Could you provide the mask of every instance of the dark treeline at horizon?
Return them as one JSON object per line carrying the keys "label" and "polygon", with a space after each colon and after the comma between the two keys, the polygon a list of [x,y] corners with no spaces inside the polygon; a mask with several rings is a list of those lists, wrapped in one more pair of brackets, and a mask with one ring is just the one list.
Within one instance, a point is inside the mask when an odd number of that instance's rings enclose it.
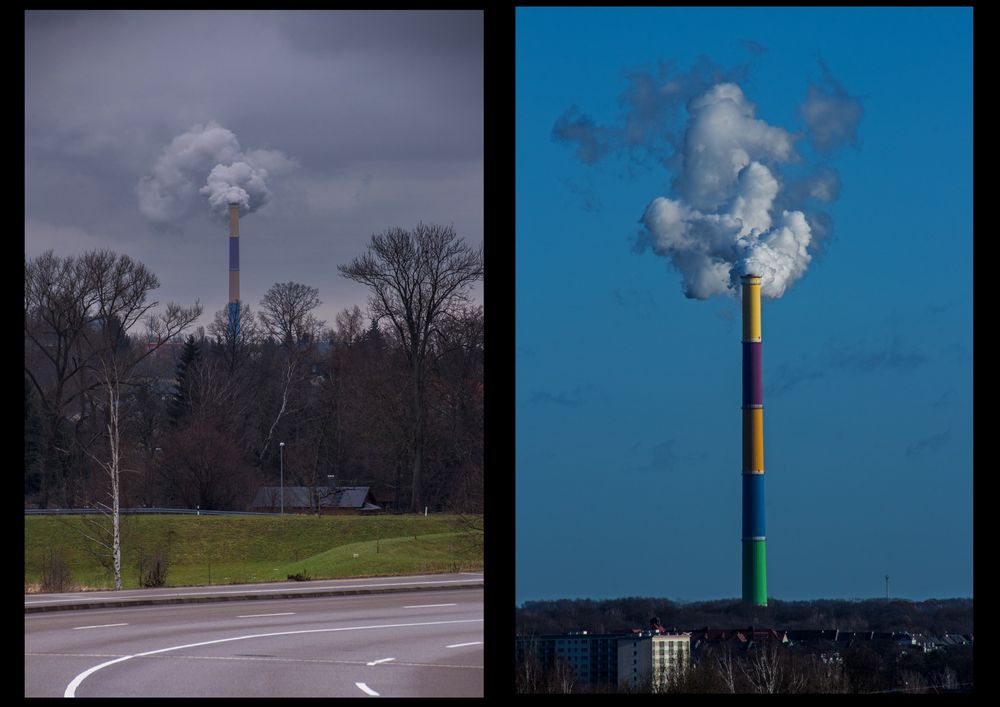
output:
{"label": "dark treeline at horizon", "polygon": [[666,629],[688,631],[702,628],[723,629],[754,627],[782,629],[837,629],[841,631],[890,631],[934,634],[955,633],[967,634],[973,631],[972,598],[929,599],[924,601],[872,599],[859,600],[823,599],[786,601],[771,598],[767,607],[750,606],[735,598],[694,602],[679,602],[664,598],[627,597],[607,600],[571,599],[528,601],[516,608],[516,631],[518,635],[563,633],[569,631],[584,630],[596,633],[609,633],[647,627],[654,615]]}
{"label": "dark treeline at horizon", "polygon": [[[370,305],[346,307],[330,323],[317,319],[320,289],[306,283],[278,282],[268,289],[256,310],[244,301],[231,317],[228,308],[216,312],[208,327],[192,328],[203,311],[201,304],[160,306],[155,297],[160,278],[126,254],[97,249],[76,257],[49,252],[25,260],[24,507],[47,508],[104,508],[115,518],[119,507],[161,507],[253,511],[257,492],[274,486],[310,488],[309,511],[318,513],[329,486],[366,486],[382,511],[481,514],[483,505],[483,419],[484,308],[469,301],[468,288],[482,277],[482,253],[468,245],[449,227],[419,224],[412,232],[396,227],[374,236],[368,250],[340,269],[341,275],[370,285]],[[103,554],[116,540],[116,519],[95,544]]]}

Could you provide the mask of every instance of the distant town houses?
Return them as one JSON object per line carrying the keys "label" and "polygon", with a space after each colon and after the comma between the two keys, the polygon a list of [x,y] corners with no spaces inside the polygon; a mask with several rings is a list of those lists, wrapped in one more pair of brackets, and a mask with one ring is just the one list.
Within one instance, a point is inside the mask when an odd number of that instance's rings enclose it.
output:
{"label": "distant town houses", "polygon": [[692,647],[696,650],[705,644],[716,643],[730,643],[741,649],[746,650],[754,645],[766,642],[776,642],[786,644],[790,642],[786,631],[778,632],[773,629],[759,628],[713,630],[707,627],[691,632]]}
{"label": "distant town houses", "polygon": [[617,691],[659,691],[666,687],[679,669],[697,661],[709,646],[745,653],[765,645],[779,645],[790,650],[814,654],[827,665],[843,663],[843,654],[851,647],[863,644],[895,647],[902,656],[909,650],[926,652],[973,644],[973,634],[948,634],[934,636],[904,632],[858,631],[842,631],[835,629],[779,629],[755,627],[724,629],[666,630],[655,617],[648,629],[631,628],[609,633],[596,634],[583,630],[560,634],[516,637],[515,659],[519,666],[530,660],[546,672],[554,669],[569,670],[578,687],[587,688],[602,685]]}
{"label": "distant town houses", "polygon": [[791,645],[834,644],[845,648],[858,643],[873,643],[892,644],[902,647],[910,647],[923,652],[929,652],[946,647],[972,644],[972,634],[967,635],[946,633],[941,637],[916,633],[902,632],[878,632],[840,631],[834,629],[821,631],[799,630],[786,631]]}
{"label": "distant town houses", "polygon": [[591,634],[586,631],[533,637],[516,637],[516,661],[535,660],[547,671],[559,666],[570,671],[580,686],[586,688],[602,685],[634,691],[660,691],[666,688],[673,676],[691,661],[690,634],[667,632],[661,628],[606,634]]}

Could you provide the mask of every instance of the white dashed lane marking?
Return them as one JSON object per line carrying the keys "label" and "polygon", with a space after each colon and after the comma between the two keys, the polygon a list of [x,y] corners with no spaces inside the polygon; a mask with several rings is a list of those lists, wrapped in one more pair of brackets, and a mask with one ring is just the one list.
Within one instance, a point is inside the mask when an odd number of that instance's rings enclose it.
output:
{"label": "white dashed lane marking", "polygon": [[479,645],[483,643],[482,641],[478,641],[474,642],[464,643],[448,645],[445,647],[450,648],[464,647],[466,646]]}
{"label": "white dashed lane marking", "polygon": [[420,608],[430,608],[441,607],[456,606],[456,603],[448,603],[444,604],[420,605],[404,606],[403,608],[407,609]]}
{"label": "white dashed lane marking", "polygon": [[371,696],[379,696],[379,694],[370,688],[363,682],[355,682],[356,686],[361,690],[367,694]]}
{"label": "white dashed lane marking", "polygon": [[283,612],[281,613],[275,613],[252,615],[242,615],[236,618],[249,618],[262,617],[277,616],[294,615],[296,612]]}
{"label": "white dashed lane marking", "polygon": [[127,623],[115,623],[117,624],[99,625],[88,626],[78,627],[74,627],[73,630],[91,629],[96,628],[101,628],[123,626],[127,626]]}
{"label": "white dashed lane marking", "polygon": [[365,663],[368,666],[373,666],[378,664],[388,662],[396,659],[392,657],[388,657],[390,658],[385,658]]}

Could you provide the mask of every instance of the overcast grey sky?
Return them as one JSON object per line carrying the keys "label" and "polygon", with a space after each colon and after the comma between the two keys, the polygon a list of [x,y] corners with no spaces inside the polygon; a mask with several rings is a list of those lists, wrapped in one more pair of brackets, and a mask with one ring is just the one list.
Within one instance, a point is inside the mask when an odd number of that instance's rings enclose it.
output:
{"label": "overcast grey sky", "polygon": [[[450,225],[474,247],[483,243],[483,21],[481,12],[63,11],[31,11],[25,13],[25,252],[30,258],[50,249],[63,256],[106,247],[142,261],[161,279],[156,299],[190,304],[198,298],[205,308],[204,325],[228,300],[228,227],[199,192],[216,162],[243,160],[266,171],[269,201],[240,219],[241,299],[256,309],[265,290],[276,282],[295,281],[317,287],[323,302],[319,315],[331,325],[338,310],[356,304],[366,308],[367,290],[341,277],[335,268],[363,252],[372,235],[392,226],[411,228],[419,221]],[[139,184],[146,179],[146,206]],[[482,302],[481,284],[474,297]]]}

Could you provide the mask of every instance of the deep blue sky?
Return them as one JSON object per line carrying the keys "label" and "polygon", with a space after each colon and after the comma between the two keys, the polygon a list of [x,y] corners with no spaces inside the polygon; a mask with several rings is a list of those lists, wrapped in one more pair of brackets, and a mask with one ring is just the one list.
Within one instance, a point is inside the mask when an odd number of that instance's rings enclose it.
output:
{"label": "deep blue sky", "polygon": [[[553,139],[553,125],[572,105],[600,126],[620,126],[628,70],[655,71],[663,60],[686,72],[701,55],[725,69],[750,64],[741,88],[760,119],[794,133],[804,128],[798,109],[812,83],[824,80],[821,60],[839,85],[864,106],[855,141],[824,160],[840,175],[840,197],[823,208],[833,219],[833,233],[802,278],[780,299],[763,303],[764,418],[769,595],[783,599],[880,597],[888,573],[893,596],[912,598],[972,596],[972,10],[968,8],[733,9],[521,9],[517,11],[516,93],[516,600],[647,595],[693,600],[740,596],[741,507],[740,312],[735,298],[686,299],[679,274],[665,258],[631,248],[647,204],[657,196],[671,196],[672,171],[655,161],[619,152],[585,165],[572,144]],[[808,161],[817,158],[805,139],[795,145]]]}

